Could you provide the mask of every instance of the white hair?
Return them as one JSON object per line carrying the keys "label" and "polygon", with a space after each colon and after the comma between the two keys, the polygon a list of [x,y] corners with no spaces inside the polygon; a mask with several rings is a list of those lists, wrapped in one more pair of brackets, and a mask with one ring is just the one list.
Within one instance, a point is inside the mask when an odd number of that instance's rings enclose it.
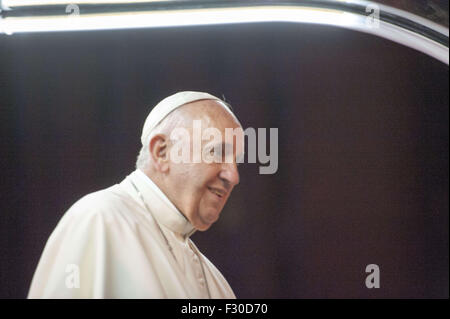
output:
{"label": "white hair", "polygon": [[177,116],[180,111],[180,107],[170,113],[151,131],[144,144],[141,148],[139,153],[137,157],[136,166],[137,169],[145,170],[149,169],[150,165],[151,158],[150,153],[149,144],[152,138],[157,134],[163,134],[169,137],[173,129],[183,123],[185,119],[183,116]]}
{"label": "white hair", "polygon": [[137,157],[136,166],[137,169],[146,170],[149,168],[150,162],[150,153],[149,149],[150,135],[149,135],[148,139],[145,144],[145,145],[142,146]]}

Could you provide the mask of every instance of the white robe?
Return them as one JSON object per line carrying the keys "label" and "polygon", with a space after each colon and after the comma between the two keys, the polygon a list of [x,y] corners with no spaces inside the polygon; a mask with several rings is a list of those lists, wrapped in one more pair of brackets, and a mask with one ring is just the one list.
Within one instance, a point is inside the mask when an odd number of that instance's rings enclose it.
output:
{"label": "white robe", "polygon": [[[31,283],[28,298],[209,298],[235,298],[234,293],[225,279],[214,265],[199,252],[195,253],[196,248],[189,237],[195,230],[191,223],[182,215],[163,193],[142,171],[136,170],[124,179],[121,183],[100,191],[87,195],[74,204],[64,215],[48,240]],[[173,249],[176,260],[170,250],[152,215],[157,221]],[[152,212],[148,212],[131,181],[136,185]]]}

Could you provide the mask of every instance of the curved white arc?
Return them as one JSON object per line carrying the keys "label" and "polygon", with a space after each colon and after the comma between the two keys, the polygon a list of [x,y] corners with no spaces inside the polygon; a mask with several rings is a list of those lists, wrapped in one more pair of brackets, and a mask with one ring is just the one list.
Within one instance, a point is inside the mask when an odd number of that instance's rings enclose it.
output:
{"label": "curved white arc", "polygon": [[411,48],[426,54],[448,65],[449,65],[449,48],[443,45],[421,35],[413,32],[385,22],[380,22],[380,28],[376,29],[368,29],[364,27],[352,27],[352,29],[371,34],[384,38]]}
{"label": "curved white arc", "polygon": [[104,14],[81,14],[75,17],[71,16],[43,17],[8,17],[0,20],[0,31],[9,34],[25,32],[70,31],[101,30],[159,27],[191,26],[242,23],[269,22],[287,22],[320,24],[341,27],[376,35],[415,49],[431,56],[449,65],[449,48],[416,33],[383,21],[378,21],[380,25],[376,27],[369,24],[366,16],[337,10],[292,6],[261,6],[256,7],[224,8],[152,11],[144,12]]}
{"label": "curved white arc", "polygon": [[422,25],[427,27],[448,37],[449,35],[449,29],[441,25],[427,19],[423,17],[404,10],[393,7],[380,3],[372,1],[356,0],[345,0],[345,3],[351,3],[366,7],[370,5],[375,5],[379,7],[380,11],[390,13],[401,17]]}

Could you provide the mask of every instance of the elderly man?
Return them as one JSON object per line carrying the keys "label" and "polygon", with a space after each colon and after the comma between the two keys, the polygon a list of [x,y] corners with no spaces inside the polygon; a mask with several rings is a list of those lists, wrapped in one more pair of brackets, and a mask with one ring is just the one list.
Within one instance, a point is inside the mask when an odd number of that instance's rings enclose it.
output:
{"label": "elderly man", "polygon": [[[143,145],[137,160],[137,169],[120,183],[106,189],[87,195],[74,204],[65,214],[48,240],[32,281],[28,298],[235,298],[233,291],[216,267],[199,251],[189,237],[197,230],[206,231],[217,219],[233,188],[239,181],[236,158],[242,154],[243,136],[236,135],[232,147],[225,147],[225,130],[230,129],[242,129],[240,124],[225,102],[207,93],[188,91],[175,94],[161,101],[150,113],[145,122],[141,139]],[[202,139],[201,150],[203,154],[211,152],[216,161],[195,161],[195,123],[200,124],[203,129],[214,129],[223,140],[217,140],[217,133],[213,145]],[[188,161],[175,160],[177,149],[192,151]],[[188,134],[178,136],[172,132],[181,129]],[[218,153],[223,160],[217,160]]]}

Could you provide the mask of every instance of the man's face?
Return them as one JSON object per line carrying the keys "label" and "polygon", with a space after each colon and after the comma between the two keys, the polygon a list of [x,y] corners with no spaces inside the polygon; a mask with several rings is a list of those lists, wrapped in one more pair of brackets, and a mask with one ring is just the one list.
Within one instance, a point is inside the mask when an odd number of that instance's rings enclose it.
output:
{"label": "man's face", "polygon": [[207,112],[201,107],[202,112],[192,113],[192,120],[196,120],[197,124],[201,123],[202,134],[207,129],[215,128],[221,135],[221,140],[213,138],[198,141],[201,146],[201,151],[206,155],[197,163],[193,162],[193,154],[196,135],[193,124],[187,128],[191,139],[182,141],[190,147],[190,161],[178,163],[171,161],[168,175],[170,186],[168,197],[193,225],[197,230],[207,230],[219,217],[220,213],[228,199],[234,186],[239,183],[239,175],[236,160],[243,152],[243,135],[231,139],[232,143],[225,144],[231,140],[226,138],[226,128],[242,130],[240,124],[217,102],[209,100],[195,102],[198,104],[216,104],[207,106]]}

